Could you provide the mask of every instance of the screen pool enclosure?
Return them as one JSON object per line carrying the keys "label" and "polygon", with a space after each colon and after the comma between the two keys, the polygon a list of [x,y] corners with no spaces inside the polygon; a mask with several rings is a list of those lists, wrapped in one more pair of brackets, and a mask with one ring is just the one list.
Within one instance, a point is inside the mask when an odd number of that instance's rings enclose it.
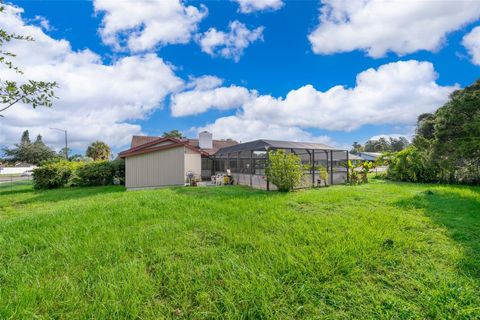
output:
{"label": "screen pool enclosure", "polygon": [[276,188],[273,184],[269,182],[265,174],[265,168],[268,161],[268,152],[274,150],[283,150],[287,153],[294,153],[300,157],[304,168],[304,174],[298,188],[317,187],[338,184],[343,184],[349,181],[348,164],[348,151],[336,149],[320,143],[312,143],[285,141],[269,140],[262,139],[219,149],[212,158],[213,164],[213,171],[215,174],[224,173],[222,174],[230,173],[235,184],[247,185],[256,188],[268,190],[275,190]]}

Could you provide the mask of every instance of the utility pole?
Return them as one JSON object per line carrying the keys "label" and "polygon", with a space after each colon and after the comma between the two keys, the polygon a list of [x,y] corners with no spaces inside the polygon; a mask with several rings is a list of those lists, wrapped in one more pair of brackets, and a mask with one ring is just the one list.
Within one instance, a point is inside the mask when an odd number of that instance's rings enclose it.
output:
{"label": "utility pole", "polygon": [[63,129],[55,128],[51,128],[49,129],[56,130],[64,132],[65,138],[65,158],[67,162],[69,160],[68,155],[68,141],[67,130]]}

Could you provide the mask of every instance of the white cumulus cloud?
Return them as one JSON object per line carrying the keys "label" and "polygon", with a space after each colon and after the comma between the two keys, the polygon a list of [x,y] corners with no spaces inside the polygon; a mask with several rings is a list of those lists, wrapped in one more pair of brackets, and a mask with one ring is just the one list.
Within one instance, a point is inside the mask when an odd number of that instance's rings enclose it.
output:
{"label": "white cumulus cloud", "polygon": [[203,75],[205,76],[197,77],[191,77],[189,82],[186,86],[187,89],[191,89],[204,90],[212,89],[221,86],[224,82],[224,80],[216,76],[210,75]]}
{"label": "white cumulus cloud", "polygon": [[102,26],[99,30],[103,40],[106,44],[111,45],[118,49],[122,48],[126,45],[131,51],[138,52],[152,49],[160,45],[184,43],[189,42],[192,36],[197,30],[198,24],[207,14],[207,10],[205,6],[198,7],[190,5],[186,5],[180,0],[94,0],[95,11],[103,14]]}
{"label": "white cumulus cloud", "polygon": [[227,139],[232,138],[244,142],[260,139],[286,140],[291,141],[314,142],[323,143],[332,146],[336,146],[336,144],[329,136],[316,136],[305,130],[294,126],[285,126],[260,120],[248,119],[237,116],[230,116],[217,119],[214,123],[201,127],[192,128],[192,131],[197,133],[205,130],[214,133],[215,138]]}
{"label": "white cumulus cloud", "polygon": [[428,62],[420,62],[412,60],[385,64],[376,69],[369,69],[357,75],[355,88],[348,88],[341,86],[336,86],[326,91],[319,91],[309,84],[298,89],[290,91],[285,98],[275,98],[271,96],[262,96],[243,106],[243,116],[248,118],[263,119],[285,125],[294,125],[332,130],[353,130],[367,124],[408,124],[414,122],[418,114],[435,110],[445,102],[450,92],[456,88],[440,86],[436,83],[437,75],[432,64]]}
{"label": "white cumulus cloud", "polygon": [[245,13],[250,13],[258,11],[269,10],[277,10],[281,8],[284,4],[282,0],[233,0],[239,3],[240,8],[240,12]]}
{"label": "white cumulus cloud", "polygon": [[250,30],[242,23],[238,21],[233,21],[229,23],[229,32],[219,31],[215,28],[211,28],[207,31],[198,37],[198,41],[201,47],[202,51],[212,56],[221,56],[228,59],[232,59],[237,62],[238,62],[244,51],[250,44],[258,40],[263,40],[263,34],[264,26]]}
{"label": "white cumulus cloud", "polygon": [[411,125],[415,123],[418,115],[427,112],[433,112],[447,101],[450,93],[459,86],[441,86],[436,83],[437,75],[431,63],[411,60],[385,64],[376,69],[369,69],[357,74],[356,85],[352,88],[341,86],[335,86],[325,91],[319,91],[311,85],[306,85],[298,89],[290,91],[285,98],[268,95],[259,95],[247,100],[234,116],[219,118],[213,123],[199,129],[206,129],[226,137],[237,134],[243,137],[253,137],[258,133],[262,137],[294,138],[301,139],[312,138],[306,130],[311,128],[342,131],[349,131],[357,129],[365,125],[379,125],[383,124],[402,125]]}
{"label": "white cumulus cloud", "polygon": [[471,57],[472,62],[476,65],[480,65],[480,27],[475,27],[471,32],[464,36],[462,43],[463,45],[467,50]]}
{"label": "white cumulus cloud", "polygon": [[331,54],[339,52],[348,52],[356,50],[362,50],[372,57],[380,57],[391,51],[403,55],[421,50],[434,51],[439,49],[445,41],[446,34],[459,29],[467,24],[480,18],[480,3],[474,0],[454,1],[394,0],[390,1],[382,0],[322,0],[318,27],[309,36],[313,51],[319,54]]}
{"label": "white cumulus cloud", "polygon": [[28,105],[17,104],[4,113],[5,118],[0,118],[0,144],[9,144],[17,142],[23,130],[29,129],[34,134],[42,134],[46,142],[61,146],[63,137],[57,132],[52,131],[48,127],[57,127],[67,129],[69,133],[69,139],[71,147],[83,149],[92,141],[102,140],[114,147],[121,147],[129,143],[131,134],[141,134],[141,127],[132,121],[143,119],[155,110],[162,107],[165,96],[183,87],[183,81],[175,75],[172,67],[155,55],[132,56],[119,59],[110,64],[103,63],[98,55],[89,50],[73,51],[68,41],[54,39],[44,33],[40,27],[27,24],[21,17],[22,9],[7,5],[5,13],[1,14],[0,28],[17,34],[33,36],[35,42],[13,41],[3,48],[18,55],[13,61],[24,71],[24,75],[19,75],[0,67],[1,80],[10,79],[20,81],[27,79],[56,81],[60,87],[55,91],[59,99],[54,101],[53,108],[41,108],[33,109]]}
{"label": "white cumulus cloud", "polygon": [[192,84],[187,85],[188,88],[194,86],[192,90],[181,92],[173,95],[171,99],[171,110],[172,116],[177,117],[200,114],[210,109],[226,110],[240,108],[250,100],[256,97],[257,93],[243,87],[232,85],[228,87],[217,87],[223,83],[218,78],[209,76],[193,79]]}

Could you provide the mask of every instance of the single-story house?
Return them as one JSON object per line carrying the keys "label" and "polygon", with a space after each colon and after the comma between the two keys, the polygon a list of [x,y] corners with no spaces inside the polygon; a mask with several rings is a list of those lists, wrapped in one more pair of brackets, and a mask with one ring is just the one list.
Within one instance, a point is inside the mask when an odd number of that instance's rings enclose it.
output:
{"label": "single-story house", "polygon": [[[349,152],[348,155],[348,160],[352,162],[352,164],[357,165],[355,164],[363,163],[365,160],[357,155],[353,154]],[[333,159],[335,167],[336,166],[343,167],[343,162],[345,162],[345,155],[343,154],[339,154],[339,157]]]}
{"label": "single-story house", "polygon": [[275,186],[269,182],[265,175],[265,168],[270,150],[284,150],[288,153],[294,153],[301,158],[305,172],[300,187],[322,186],[334,184],[343,184],[349,181],[348,168],[349,153],[345,150],[340,150],[323,144],[287,141],[268,140],[262,139],[239,144],[231,140],[213,140],[210,132],[201,132],[198,139],[181,139],[137,136],[133,136],[131,148],[118,154],[126,160],[126,186],[128,190],[180,185],[185,185],[189,173],[200,179],[210,179],[213,174],[227,174],[231,175],[235,184],[248,185],[255,188],[270,190],[276,190]]}
{"label": "single-story house", "polygon": [[212,156],[221,148],[231,146],[238,143],[232,140],[213,140],[210,132],[201,132],[198,139],[183,139],[167,138],[148,136],[133,136],[130,149],[124,151],[119,153],[119,157],[125,159],[126,171],[126,188],[129,190],[179,185],[184,185],[186,181],[186,175],[189,173],[193,174],[197,179],[206,179],[211,177],[213,169],[213,163]]}

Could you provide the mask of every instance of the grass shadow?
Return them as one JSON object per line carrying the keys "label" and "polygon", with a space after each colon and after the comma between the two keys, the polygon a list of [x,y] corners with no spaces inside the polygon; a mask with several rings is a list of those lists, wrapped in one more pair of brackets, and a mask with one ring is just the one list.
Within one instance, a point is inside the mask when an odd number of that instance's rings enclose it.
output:
{"label": "grass shadow", "polygon": [[398,206],[405,209],[422,209],[427,216],[431,218],[433,222],[447,229],[449,237],[464,248],[465,254],[463,259],[459,266],[462,272],[480,281],[480,188],[476,187],[452,187],[446,188],[439,188],[433,187],[421,192],[411,198],[397,202]]}
{"label": "grass shadow", "polygon": [[0,196],[5,196],[21,194],[27,193],[31,193],[34,191],[31,189],[21,189],[7,190],[3,189],[5,190],[0,190]]}
{"label": "grass shadow", "polygon": [[19,180],[21,181],[17,181],[9,182],[10,181],[0,183],[0,191],[15,188],[28,186],[32,186],[33,184],[32,180]]}
{"label": "grass shadow", "polygon": [[118,186],[104,186],[100,187],[82,187],[64,188],[49,190],[42,190],[38,191],[34,190],[29,190],[34,196],[24,200],[18,201],[17,204],[25,205],[27,204],[43,202],[44,203],[52,203],[61,201],[76,200],[83,198],[114,193],[125,192],[124,187]]}
{"label": "grass shadow", "polygon": [[277,197],[282,195],[282,193],[276,192],[272,192],[263,190],[255,189],[245,186],[234,185],[232,186],[222,186],[200,187],[181,187],[172,189],[176,194],[184,196],[192,196],[210,198],[218,200],[241,199],[267,198],[273,197]]}

